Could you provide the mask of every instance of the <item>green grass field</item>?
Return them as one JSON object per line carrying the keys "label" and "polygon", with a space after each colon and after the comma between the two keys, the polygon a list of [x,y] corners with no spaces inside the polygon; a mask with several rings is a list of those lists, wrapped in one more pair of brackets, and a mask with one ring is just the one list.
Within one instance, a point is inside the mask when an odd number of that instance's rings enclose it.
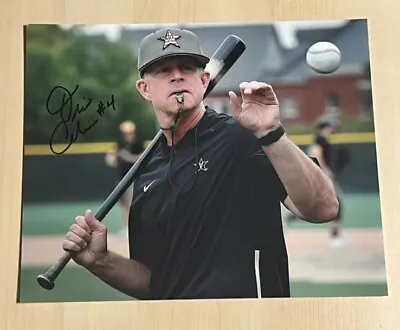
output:
{"label": "green grass field", "polygon": [[[70,226],[74,221],[75,216],[83,213],[88,207],[95,212],[100,206],[102,202],[87,202],[85,203],[60,203],[38,204],[28,204],[23,206],[23,235],[64,235]],[[379,196],[376,194],[347,194],[343,196],[343,226],[349,228],[379,228],[382,226]],[[117,204],[109,213],[104,221],[110,233],[115,233],[119,231],[121,227],[121,209]],[[319,225],[317,226],[301,221],[296,221],[290,226],[293,228],[308,228],[311,226],[315,229],[326,229],[328,224]]]}
{"label": "green grass field", "polygon": [[[86,209],[90,209],[95,213],[100,207],[102,202],[71,203],[54,203],[28,204],[23,206],[23,214],[22,233],[24,236],[33,235],[64,235],[74,221],[75,217],[84,213]],[[120,206],[116,205],[108,214],[104,220],[104,222],[110,233],[116,233],[121,229],[122,223],[121,218],[122,214]]]}
{"label": "green grass field", "polygon": [[[363,194],[345,194],[342,196],[343,228],[382,228],[380,200],[378,194],[368,193]],[[309,228],[326,230],[329,226],[329,224],[323,224],[316,226],[313,224],[307,223],[303,221],[295,221],[289,226],[292,228]]]}
{"label": "green grass field", "polygon": [[[36,282],[36,276],[44,270],[42,268],[32,267],[25,267],[21,274],[20,303],[37,302],[75,302],[98,301],[123,301],[135,299],[111,288],[88,272],[84,269],[80,268],[67,268],[61,273],[53,290],[47,291],[41,288]],[[385,283],[363,283],[357,284],[353,283],[325,284],[306,282],[291,282],[291,291],[292,297],[340,297],[363,296],[382,296],[387,295],[387,288]]]}
{"label": "green grass field", "polygon": [[[24,266],[21,271],[20,302],[63,302],[86,301],[108,301],[131,300],[132,298],[110,288],[104,283],[82,268],[68,267],[60,275],[55,288],[51,291],[44,290],[36,283],[36,276],[45,270],[41,268]],[[69,204],[63,203],[39,204],[25,205],[23,209],[23,218],[22,231],[24,236],[47,235],[64,235],[73,222],[76,215],[81,214],[89,207],[95,212],[102,202],[92,203],[73,203]],[[323,297],[378,296],[387,295],[387,288],[386,283],[341,283],[325,284],[306,282],[291,282],[292,297]],[[343,224],[345,228],[381,228],[380,200],[377,194],[348,194],[344,196],[343,212],[344,218]],[[121,209],[117,205],[108,215],[104,222],[107,226],[110,233],[117,233],[121,227]],[[312,227],[317,230],[326,230],[328,225],[314,225],[298,221],[296,221],[289,226],[294,229]]]}

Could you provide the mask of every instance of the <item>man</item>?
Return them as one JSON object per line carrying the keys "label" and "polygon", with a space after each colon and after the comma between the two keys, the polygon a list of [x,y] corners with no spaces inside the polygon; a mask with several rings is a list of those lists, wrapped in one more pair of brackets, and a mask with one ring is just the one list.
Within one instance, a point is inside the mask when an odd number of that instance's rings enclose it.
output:
{"label": "man", "polygon": [[[338,185],[334,180],[334,150],[331,141],[332,136],[338,127],[339,124],[337,119],[331,116],[326,115],[318,119],[316,125],[316,134],[313,143],[309,148],[308,152],[309,156],[317,158],[323,171],[328,175],[335,184],[335,188],[338,195],[340,189]],[[339,199],[339,211],[337,217],[331,221],[330,233],[331,241],[331,246],[335,247],[343,245],[343,241],[340,234],[340,228],[342,212],[342,204]]]}
{"label": "man", "polygon": [[77,217],[63,244],[64,250],[73,252],[73,259],[112,287],[139,299],[187,299],[285,297],[290,296],[287,254],[283,235],[280,211],[281,202],[303,219],[317,223],[327,222],[337,216],[338,204],[332,183],[318,166],[289,140],[281,124],[278,101],[271,86],[260,82],[243,82],[240,86],[241,98],[232,91],[229,95],[234,116],[218,113],[203,104],[203,95],[210,81],[210,74],[203,70],[209,59],[203,54],[197,36],[186,30],[170,28],[157,31],[143,39],[138,58],[138,67],[141,77],[136,84],[138,91],[153,106],[155,114],[164,133],[153,153],[135,181],[130,217],[129,259],[107,250],[106,226],[94,219],[90,210]]}
{"label": "man", "polygon": [[[118,171],[118,184],[140,156],[144,149],[143,143],[138,139],[137,134],[136,125],[131,121],[128,120],[121,123],[119,126],[120,135],[117,140],[115,154],[108,154],[105,161],[111,166],[116,166]],[[128,234],[128,228],[129,212],[132,199],[132,185],[123,195],[120,200],[123,212],[123,227],[121,233],[124,234]]]}

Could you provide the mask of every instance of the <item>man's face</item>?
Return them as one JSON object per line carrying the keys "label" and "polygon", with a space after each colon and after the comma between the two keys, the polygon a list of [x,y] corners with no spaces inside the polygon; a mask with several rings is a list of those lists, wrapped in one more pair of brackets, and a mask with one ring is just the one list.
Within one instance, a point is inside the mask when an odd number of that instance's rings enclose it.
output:
{"label": "man's face", "polygon": [[136,132],[134,131],[127,131],[122,133],[123,137],[126,142],[131,143],[135,140],[136,136]]}
{"label": "man's face", "polygon": [[193,58],[182,56],[169,58],[158,61],[147,70],[145,77],[137,81],[137,88],[144,98],[152,103],[155,109],[167,113],[176,113],[178,107],[176,97],[177,92],[183,92],[184,96],[184,105],[182,110],[188,110],[193,109],[199,105],[203,98],[204,92],[208,85],[210,78],[209,73],[201,71]]}

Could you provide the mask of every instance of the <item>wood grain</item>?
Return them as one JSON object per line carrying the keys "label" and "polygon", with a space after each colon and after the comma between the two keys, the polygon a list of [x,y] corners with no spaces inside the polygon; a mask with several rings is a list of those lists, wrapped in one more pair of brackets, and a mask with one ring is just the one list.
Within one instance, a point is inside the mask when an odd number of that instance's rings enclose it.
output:
{"label": "wood grain", "polygon": [[[39,0],[35,1],[1,0],[0,5],[0,93],[1,97],[0,120],[0,259],[5,268],[0,274],[0,329],[11,330],[83,329],[87,330],[116,329],[172,329],[176,330],[253,329],[330,329],[400,329],[400,242],[400,194],[398,172],[400,165],[400,151],[396,141],[400,141],[400,102],[399,91],[400,69],[400,36],[395,31],[398,22],[399,2],[392,1],[356,0],[351,1],[339,0],[255,0],[251,2],[234,0],[196,0],[163,2],[151,0],[96,1],[92,0]],[[343,298],[264,300],[229,300],[211,301],[70,303],[60,304],[16,304],[20,243],[23,93],[23,25],[33,23],[125,23],[144,22],[261,22],[283,20],[324,20],[345,18],[368,18],[369,27],[378,164],[389,297],[375,298]]]}

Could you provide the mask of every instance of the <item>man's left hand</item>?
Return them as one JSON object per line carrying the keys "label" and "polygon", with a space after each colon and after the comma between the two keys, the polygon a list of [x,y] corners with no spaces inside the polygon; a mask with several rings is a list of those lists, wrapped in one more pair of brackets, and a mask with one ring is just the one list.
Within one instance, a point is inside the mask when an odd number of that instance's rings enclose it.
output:
{"label": "man's left hand", "polygon": [[244,127],[253,132],[257,138],[264,136],[280,124],[280,119],[279,102],[271,86],[262,82],[253,81],[251,82],[243,82],[239,85],[242,99],[241,103],[238,96],[232,91],[229,92],[230,100],[233,112],[233,117]]}

